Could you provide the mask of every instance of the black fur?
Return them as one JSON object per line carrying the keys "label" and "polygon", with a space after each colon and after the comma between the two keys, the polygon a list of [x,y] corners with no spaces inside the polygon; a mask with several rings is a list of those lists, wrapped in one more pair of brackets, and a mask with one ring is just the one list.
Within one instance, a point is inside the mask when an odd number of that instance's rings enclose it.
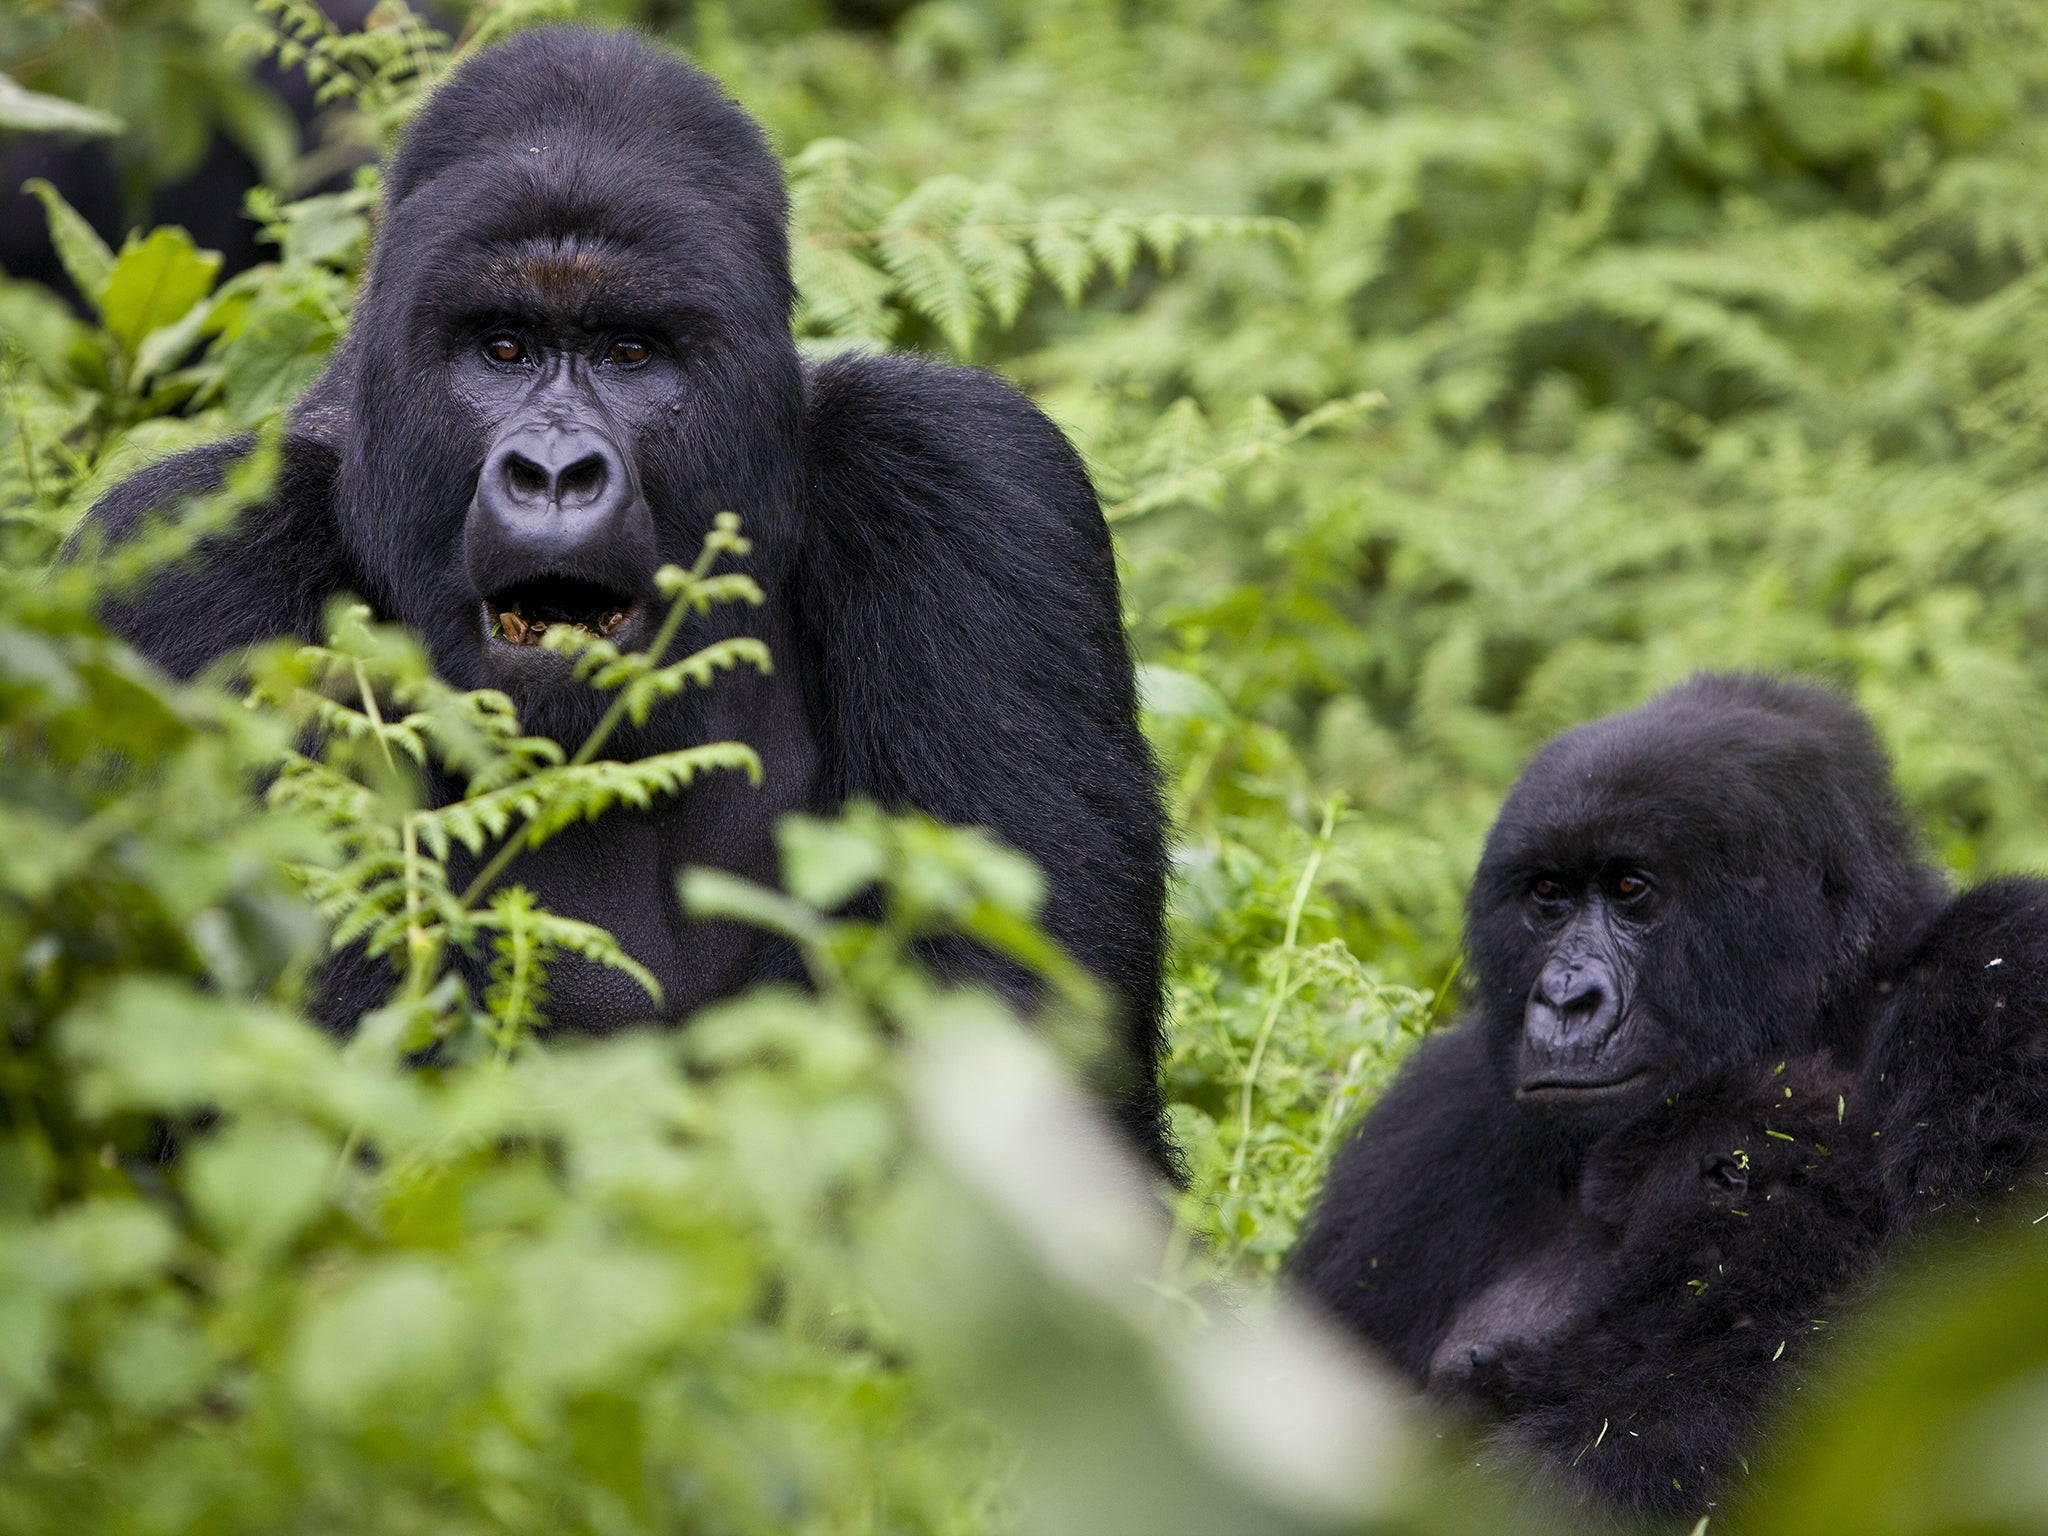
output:
{"label": "black fur", "polygon": [[[1541,752],[1512,791],[1488,840],[1468,905],[1471,1004],[1460,1025],[1424,1045],[1339,1155],[1291,1270],[1304,1289],[1423,1385],[1496,1416],[1501,1440],[1607,1504],[1639,1512],[1699,1511],[1717,1499],[1810,1336],[1891,1242],[1945,1204],[1980,1201],[2023,1179],[2048,1137],[2048,886],[2004,881],[1953,901],[1920,857],[1873,732],[1851,705],[1823,691],[1755,676],[1704,676],[1634,711],[1564,734]],[[1558,1034],[1564,1054],[1530,1049],[1531,1030]],[[1737,1192],[1726,1159],[1739,1146],[1748,1160]]]}
{"label": "black fur", "polygon": [[1505,1343],[1462,1384],[1462,1395],[1501,1416],[1500,1443],[1534,1458],[1539,1471],[1634,1510],[1681,1513],[1719,1502],[1760,1409],[1803,1373],[1813,1340],[1831,1326],[1886,1239],[1888,1205],[1872,1151],[1869,1105],[1861,1075],[1820,1053],[1778,1065],[1725,1070],[1596,1143],[1587,1160],[1566,1248],[1576,1256],[1569,1321],[1542,1343]]}
{"label": "black fur", "polygon": [[[609,465],[652,516],[651,543],[580,551],[578,568],[624,588],[660,561],[689,562],[719,510],[741,513],[766,605],[696,623],[680,645],[746,630],[767,640],[774,676],[729,675],[615,740],[620,757],[735,736],[761,751],[766,783],[707,782],[670,806],[570,830],[511,870],[551,908],[607,925],[662,980],[671,1017],[759,976],[795,974],[788,951],[751,934],[682,917],[673,875],[696,862],[770,879],[774,817],[863,797],[993,829],[1046,868],[1049,931],[1108,984],[1121,1012],[1120,1119],[1158,1163],[1170,1165],[1157,1085],[1163,956],[1164,829],[1154,766],[1140,732],[1111,546],[1092,487],[1073,449],[1027,400],[988,374],[915,360],[849,357],[807,368],[792,345],[784,183],[759,129],[707,76],[629,36],[549,28],[480,54],[437,90],[388,168],[378,242],[346,343],[294,416],[276,502],[112,617],[138,645],[179,674],[276,632],[317,636],[324,604],[346,590],[419,632],[450,682],[512,691],[528,726],[577,743],[605,702],[549,672],[539,652],[510,658],[480,633],[476,543],[481,471],[560,425],[551,415],[506,425],[527,374],[483,361],[485,344],[516,331],[584,408]],[[95,507],[88,533],[119,538],[147,513],[218,481],[233,445],[187,454],[137,475]],[[555,1023],[606,1030],[651,1011],[630,983],[570,961],[552,975]],[[329,977],[325,1013],[345,1023],[390,985],[380,969],[344,962]],[[941,964],[1024,996],[1013,971],[969,946],[938,946]],[[636,372],[607,371],[609,338],[629,333],[652,344],[653,362]]]}

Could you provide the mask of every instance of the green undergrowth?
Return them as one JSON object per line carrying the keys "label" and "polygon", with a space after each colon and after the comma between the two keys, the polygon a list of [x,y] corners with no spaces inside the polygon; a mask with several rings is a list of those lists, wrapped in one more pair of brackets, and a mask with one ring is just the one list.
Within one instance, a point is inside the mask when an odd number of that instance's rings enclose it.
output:
{"label": "green undergrowth", "polygon": [[[930,0],[922,5],[515,0],[417,13],[387,0],[354,32],[298,0],[134,0],[77,10],[34,0],[0,15],[0,128],[97,135],[113,154],[136,233],[109,246],[47,186],[33,191],[81,305],[0,277],[0,1529],[1259,1532],[1537,1528],[1538,1513],[1440,1475],[1417,1420],[1267,1301],[1334,1145],[1420,1037],[1456,1013],[1459,907],[1485,826],[1538,743],[1706,666],[1783,669],[1846,689],[1876,721],[1931,848],[1962,880],[2048,865],[2048,163],[2048,15],[2030,0]],[[1086,1056],[1090,999],[1034,930],[1038,876],[979,836],[864,809],[784,828],[782,890],[698,881],[691,897],[797,941],[815,987],[725,1003],[680,1031],[571,1043],[541,1037],[550,954],[634,969],[612,940],[447,862],[750,765],[731,743],[635,765],[524,735],[505,701],[438,684],[411,641],[340,605],[324,646],[266,648],[227,675],[174,686],[95,628],[92,604],[261,498],[280,416],[346,331],[387,148],[449,62],[516,27],[566,16],[645,25],[716,73],[768,127],[788,166],[803,348],[902,347],[997,369],[1032,392],[1086,453],[1118,541],[1130,622],[1177,826],[1170,1096],[1192,1183],[1171,1199],[1048,1149],[1093,1146],[1055,1063]],[[1728,1528],[2025,1531],[2048,1517],[2036,1466],[2048,1374],[2026,1252],[1970,1258],[1888,1314],[1909,1346],[1857,1367]],[[51,563],[96,495],[154,456],[252,428],[260,447],[226,489],[88,570]],[[248,205],[269,259],[234,276],[186,233],[140,220],[143,193],[190,170],[212,128],[243,146],[266,179]],[[988,998],[938,989],[910,957],[919,934],[963,928],[1051,973],[1058,1016],[1028,1033]],[[341,1044],[303,1022],[308,977],[337,938],[390,962],[395,1000]],[[623,714],[762,658],[730,652],[667,669],[596,646],[580,664]],[[324,115],[297,148],[257,60],[304,73]],[[676,604],[750,599],[714,548],[672,586]],[[416,772],[432,759],[470,786],[457,806],[422,806]],[[873,923],[828,915],[872,883],[890,899]]]}

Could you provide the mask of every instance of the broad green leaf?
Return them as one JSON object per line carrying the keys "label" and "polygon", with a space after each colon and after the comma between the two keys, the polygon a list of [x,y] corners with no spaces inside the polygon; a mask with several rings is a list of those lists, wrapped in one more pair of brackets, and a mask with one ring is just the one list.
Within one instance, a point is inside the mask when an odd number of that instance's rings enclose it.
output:
{"label": "broad green leaf", "polygon": [[333,334],[325,323],[297,309],[275,309],[262,314],[218,350],[218,359],[226,373],[225,404],[237,423],[251,427],[272,412],[289,403],[321,371]]}
{"label": "broad green leaf", "polygon": [[285,265],[347,264],[354,259],[368,235],[368,220],[358,193],[346,192],[311,197],[288,205],[281,210],[283,226],[282,252]]}
{"label": "broad green leaf", "polygon": [[29,134],[67,134],[97,136],[116,136],[126,131],[126,125],[119,117],[55,96],[29,90],[4,73],[0,73],[0,129]]}
{"label": "broad green leaf", "polygon": [[141,240],[130,239],[112,268],[99,305],[107,328],[132,358],[150,333],[175,323],[210,293],[223,259],[218,253],[198,250],[188,234],[180,228],[158,228]]}
{"label": "broad green leaf", "polygon": [[24,189],[44,204],[51,242],[68,277],[82,295],[99,308],[116,262],[112,252],[84,217],[76,212],[52,183],[39,177],[24,183]]}
{"label": "broad green leaf", "polygon": [[782,855],[784,879],[791,893],[802,901],[828,912],[841,906],[881,878],[889,860],[886,844],[872,835],[873,827],[851,822],[790,815],[777,826],[777,841]]}
{"label": "broad green leaf", "polygon": [[138,386],[150,379],[162,369],[175,363],[193,349],[216,306],[215,300],[207,299],[195,304],[178,319],[149,333],[135,350],[132,378]]}
{"label": "broad green leaf", "polygon": [[465,1343],[465,1305],[452,1276],[437,1262],[406,1256],[381,1261],[339,1293],[317,1305],[301,1324],[290,1350],[289,1369],[293,1392],[306,1407],[325,1418],[343,1420],[375,1405],[430,1395],[447,1385],[456,1372]]}
{"label": "broad green leaf", "polygon": [[191,1152],[183,1185],[206,1226],[231,1245],[267,1254],[285,1246],[322,1208],[336,1167],[338,1150],[332,1141],[300,1122],[242,1121]]}
{"label": "broad green leaf", "polygon": [[506,1354],[507,1377],[517,1391],[552,1394],[599,1387],[666,1343],[678,1320],[680,1299],[673,1266],[654,1255],[614,1245],[596,1246],[582,1238],[514,1249],[500,1261],[514,1299],[508,1331],[500,1343]]}
{"label": "broad green leaf", "polygon": [[60,1283],[67,1289],[104,1290],[130,1284],[154,1274],[169,1260],[177,1241],[174,1231],[161,1212],[136,1200],[93,1200],[69,1209],[49,1223],[42,1234]]}
{"label": "broad green leaf", "polygon": [[134,1412],[152,1415],[190,1397],[202,1387],[216,1364],[216,1351],[190,1320],[169,1307],[127,1319],[102,1338],[97,1354],[95,1375],[99,1386],[114,1403]]}
{"label": "broad green leaf", "polygon": [[15,344],[48,380],[63,380],[68,373],[67,363],[75,348],[88,343],[91,333],[61,298],[37,282],[0,279],[0,342]]}

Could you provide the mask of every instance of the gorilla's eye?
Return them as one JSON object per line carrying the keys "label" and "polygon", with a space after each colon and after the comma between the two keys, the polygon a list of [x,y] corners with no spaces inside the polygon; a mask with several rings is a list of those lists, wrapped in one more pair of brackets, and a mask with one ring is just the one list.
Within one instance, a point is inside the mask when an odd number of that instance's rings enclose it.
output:
{"label": "gorilla's eye", "polygon": [[605,361],[614,366],[625,368],[636,367],[645,362],[651,354],[651,349],[647,343],[635,337],[622,337],[613,341],[605,356]]}
{"label": "gorilla's eye", "polygon": [[1546,877],[1539,877],[1530,885],[1530,895],[1540,902],[1552,903],[1564,900],[1566,896],[1565,889],[1559,881]]}
{"label": "gorilla's eye", "polygon": [[508,333],[499,333],[489,337],[483,342],[482,349],[487,359],[502,365],[517,365],[528,361],[527,350],[519,338]]}
{"label": "gorilla's eye", "polygon": [[1650,888],[1650,882],[1640,874],[1630,872],[1621,874],[1615,881],[1613,888],[1615,896],[1624,901],[1635,901],[1647,894]]}

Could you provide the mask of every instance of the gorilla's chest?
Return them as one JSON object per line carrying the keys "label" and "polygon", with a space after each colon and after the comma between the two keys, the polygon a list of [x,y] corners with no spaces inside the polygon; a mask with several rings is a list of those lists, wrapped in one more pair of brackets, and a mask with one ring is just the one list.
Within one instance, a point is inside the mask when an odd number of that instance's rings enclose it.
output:
{"label": "gorilla's chest", "polygon": [[593,822],[570,825],[509,865],[502,882],[525,885],[545,910],[602,926],[661,983],[663,995],[658,1008],[630,976],[574,955],[559,955],[549,963],[547,1017],[552,1027],[604,1034],[655,1017],[675,1019],[762,976],[790,971],[777,942],[734,922],[693,920],[682,910],[677,879],[690,866],[711,866],[766,885],[780,882],[773,826],[787,812],[819,809],[820,753],[789,668],[771,680],[742,675],[720,678],[689,729],[691,740],[744,740],[762,759],[761,783],[733,771],[712,772],[675,797],[643,810],[613,810]]}

